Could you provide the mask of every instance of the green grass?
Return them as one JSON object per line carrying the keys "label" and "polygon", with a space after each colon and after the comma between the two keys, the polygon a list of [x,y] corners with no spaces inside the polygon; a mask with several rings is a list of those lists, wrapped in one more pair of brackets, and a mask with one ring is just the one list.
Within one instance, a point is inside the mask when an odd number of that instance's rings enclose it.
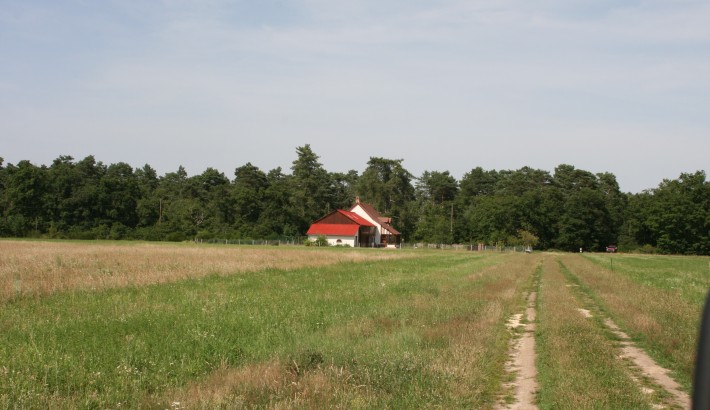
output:
{"label": "green grass", "polygon": [[594,321],[583,317],[577,310],[581,305],[571,291],[559,264],[549,256],[543,266],[538,298],[538,325],[536,337],[538,356],[537,361],[540,389],[538,400],[539,407],[543,409],[553,408],[558,409],[648,409],[650,405],[641,393],[630,376],[625,363],[617,358],[617,352],[613,343],[608,339],[605,331]]}
{"label": "green grass", "polygon": [[701,256],[675,256],[620,254],[584,254],[585,257],[599,266],[623,275],[640,284],[659,289],[675,292],[688,301],[694,303],[703,303],[710,287],[710,258]]}
{"label": "green grass", "polygon": [[[338,264],[334,266],[293,270],[270,270],[227,276],[215,276],[166,284],[96,291],[76,291],[18,300],[0,305],[0,407],[109,408],[165,407],[171,394],[203,380],[218,369],[237,369],[274,361],[299,384],[308,372],[323,371],[337,386],[327,395],[304,397],[306,406],[328,405],[390,407],[479,407],[494,402],[508,343],[502,317],[518,302],[514,293],[522,289],[527,273],[518,268],[499,275],[478,274],[487,268],[506,265],[512,259],[489,254],[422,252],[420,257],[402,260]],[[235,386],[218,405],[270,406],[280,402],[293,405],[292,390],[255,387],[249,392]],[[463,347],[460,339],[492,312],[498,312],[477,345],[472,345],[471,367],[457,371],[455,360]],[[340,381],[331,369],[343,369],[349,376]]]}
{"label": "green grass", "polygon": [[[563,259],[570,272],[579,282],[583,291],[641,347],[662,366],[671,370],[673,376],[687,392],[691,391],[694,370],[696,346],[701,313],[708,285],[707,257],[694,257],[630,255],[567,255]],[[610,258],[613,258],[613,272]]]}
{"label": "green grass", "polygon": [[[615,356],[615,345],[596,320],[584,319],[575,309],[584,305],[579,295],[586,295],[664,365],[672,369],[687,389],[691,377],[696,318],[708,258],[614,256],[614,272],[606,268],[610,255],[504,254],[422,250],[409,252],[401,259],[362,261],[296,269],[269,269],[231,274],[220,274],[159,284],[68,291],[13,299],[0,305],[0,408],[382,408],[491,408],[509,393],[501,385],[511,377],[504,371],[511,334],[504,325],[509,317],[525,308],[524,295],[532,288],[538,289],[537,347],[541,390],[538,395],[540,408],[644,408],[648,406]],[[349,249],[312,249],[314,257],[351,254]],[[578,295],[565,285],[578,284]],[[375,250],[364,255],[392,255]],[[564,262],[565,277],[556,260]]]}

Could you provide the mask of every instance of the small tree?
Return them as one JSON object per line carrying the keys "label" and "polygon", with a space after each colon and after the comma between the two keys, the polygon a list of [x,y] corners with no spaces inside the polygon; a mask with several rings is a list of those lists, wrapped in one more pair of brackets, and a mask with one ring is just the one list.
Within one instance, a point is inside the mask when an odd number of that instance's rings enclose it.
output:
{"label": "small tree", "polygon": [[536,246],[539,241],[539,237],[534,234],[533,233],[523,229],[519,229],[521,230],[518,230],[518,237],[521,243],[526,246],[532,247]]}

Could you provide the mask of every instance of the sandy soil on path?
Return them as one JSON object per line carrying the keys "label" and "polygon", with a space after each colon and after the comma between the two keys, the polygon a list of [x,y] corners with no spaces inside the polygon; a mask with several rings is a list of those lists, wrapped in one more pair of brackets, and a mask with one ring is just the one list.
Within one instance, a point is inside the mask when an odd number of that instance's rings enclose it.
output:
{"label": "sandy soil on path", "polygon": [[[531,292],[528,297],[526,310],[525,314],[527,323],[521,337],[515,341],[511,347],[511,359],[507,366],[508,373],[516,373],[515,380],[506,386],[513,389],[515,402],[508,404],[503,404],[498,408],[523,410],[532,409],[537,409],[535,402],[535,394],[538,388],[536,379],[537,371],[535,364],[535,340],[534,335],[536,314],[535,310],[536,292]],[[516,328],[523,325],[521,324],[523,314],[513,315],[507,325],[511,328]]]}
{"label": "sandy soil on path", "polygon": [[[629,336],[624,332],[609,318],[604,318],[604,325],[621,340],[621,354],[618,359],[624,359],[628,358],[641,372],[646,377],[652,381],[655,385],[659,386],[671,395],[672,406],[679,406],[685,409],[691,409],[691,401],[689,395],[681,389],[680,385],[668,375],[669,371],[659,365],[643,350],[639,348],[631,341]],[[653,393],[653,390],[641,385],[641,381],[636,378],[636,381],[643,392],[647,394]],[[577,310],[586,318],[591,318],[592,314],[589,310],[581,308]],[[661,406],[655,405],[656,408],[664,408]]]}
{"label": "sandy soil on path", "polygon": [[686,392],[682,391],[680,385],[668,375],[669,371],[659,365],[644,351],[631,342],[629,336],[618,327],[612,320],[608,318],[604,320],[605,325],[618,337],[622,340],[622,354],[621,358],[629,358],[641,371],[641,372],[655,383],[671,394],[676,404],[686,409],[691,409],[691,401],[689,396]]}

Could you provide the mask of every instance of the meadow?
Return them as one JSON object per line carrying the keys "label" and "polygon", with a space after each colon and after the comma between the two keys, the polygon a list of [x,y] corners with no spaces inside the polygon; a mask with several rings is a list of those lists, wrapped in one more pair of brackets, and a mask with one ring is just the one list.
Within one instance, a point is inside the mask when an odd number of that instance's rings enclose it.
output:
{"label": "meadow", "polygon": [[[528,293],[538,292],[536,342],[539,389],[536,398],[539,408],[650,408],[655,405],[674,407],[667,395],[640,376],[637,369],[618,357],[618,342],[601,324],[601,316],[613,319],[690,391],[697,326],[705,290],[710,283],[709,258],[613,255],[613,270],[608,255],[535,253],[525,254],[429,250],[316,249],[300,247],[243,247],[222,245],[0,241],[0,408],[501,408],[511,404],[511,374],[506,368],[511,344],[519,335],[505,326],[511,316],[524,310]],[[596,313],[592,320],[579,314],[580,307]]]}

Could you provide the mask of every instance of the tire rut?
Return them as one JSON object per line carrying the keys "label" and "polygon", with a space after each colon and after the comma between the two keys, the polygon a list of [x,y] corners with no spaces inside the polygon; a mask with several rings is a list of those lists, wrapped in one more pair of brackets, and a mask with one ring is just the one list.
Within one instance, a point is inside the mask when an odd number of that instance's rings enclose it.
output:
{"label": "tire rut", "polygon": [[[602,326],[617,338],[620,351],[618,359],[628,361],[632,371],[632,377],[642,392],[647,395],[653,395],[656,389],[661,389],[665,394],[658,395],[661,399],[651,405],[655,408],[676,408],[691,409],[691,402],[690,397],[670,375],[670,371],[662,367],[643,350],[634,343],[628,335],[610,318],[605,316],[600,308],[585,291],[579,285],[573,284],[568,286],[586,308],[577,309],[581,315],[591,320],[596,315],[601,321]],[[570,271],[568,275],[574,275]]]}
{"label": "tire rut", "polygon": [[538,408],[535,402],[535,395],[538,390],[535,345],[535,339],[534,335],[535,329],[536,312],[535,308],[537,295],[535,291],[528,293],[527,306],[524,314],[520,313],[512,316],[506,325],[513,331],[518,332],[522,326],[522,334],[514,339],[509,350],[510,359],[506,366],[507,373],[514,375],[514,380],[505,384],[505,388],[513,392],[513,402],[501,404],[498,409],[510,409],[525,410]]}

